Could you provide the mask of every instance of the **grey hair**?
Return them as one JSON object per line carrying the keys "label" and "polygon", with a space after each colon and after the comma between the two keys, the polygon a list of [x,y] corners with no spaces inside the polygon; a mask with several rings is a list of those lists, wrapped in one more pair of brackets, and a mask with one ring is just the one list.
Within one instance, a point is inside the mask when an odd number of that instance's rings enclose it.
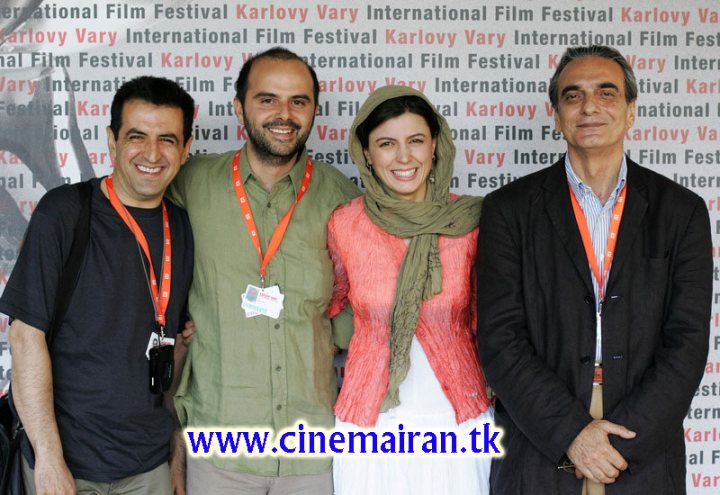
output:
{"label": "grey hair", "polygon": [[566,50],[561,59],[555,72],[550,81],[548,92],[550,101],[554,110],[558,110],[559,101],[558,88],[559,77],[562,72],[569,63],[577,59],[585,57],[597,57],[606,58],[615,61],[623,70],[626,101],[628,103],[636,100],[638,92],[636,79],[632,68],[623,55],[614,48],[600,45],[593,45],[585,47],[571,47]]}

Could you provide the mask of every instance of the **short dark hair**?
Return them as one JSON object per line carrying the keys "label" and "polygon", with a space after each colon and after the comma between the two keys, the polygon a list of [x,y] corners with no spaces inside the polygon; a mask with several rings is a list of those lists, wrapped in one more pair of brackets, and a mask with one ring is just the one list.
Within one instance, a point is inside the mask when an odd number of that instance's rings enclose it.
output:
{"label": "short dark hair", "polygon": [[430,130],[431,137],[436,138],[440,131],[440,124],[435,111],[423,98],[413,95],[406,95],[389,99],[379,104],[356,129],[356,135],[363,149],[367,149],[369,144],[369,136],[372,131],[386,121],[393,118],[398,117],[406,113],[412,113],[421,116],[426,122]]}
{"label": "short dark hair", "polygon": [[585,47],[571,47],[566,50],[561,59],[556,70],[551,79],[548,90],[549,98],[553,108],[557,111],[559,106],[558,84],[560,75],[567,65],[574,60],[585,57],[597,57],[606,58],[614,61],[621,67],[624,77],[624,90],[627,104],[637,99],[638,92],[636,79],[632,68],[624,57],[615,48],[599,45],[594,45]]}
{"label": "short dark hair", "polygon": [[319,82],[315,70],[302,58],[293,52],[283,47],[274,47],[263,52],[257,53],[247,60],[242,67],[235,83],[236,96],[242,105],[245,106],[245,98],[247,93],[249,77],[253,64],[259,60],[265,59],[286,60],[295,60],[304,64],[307,68],[311,76],[313,82],[314,104],[317,105],[319,96]]}
{"label": "short dark hair", "polygon": [[167,106],[181,109],[183,116],[183,135],[184,143],[188,142],[192,134],[192,128],[195,110],[195,103],[192,97],[177,83],[169,79],[152,76],[140,76],[124,83],[118,90],[113,99],[111,107],[111,118],[110,127],[117,140],[122,124],[122,113],[125,103],[132,100],[140,100],[158,106]]}

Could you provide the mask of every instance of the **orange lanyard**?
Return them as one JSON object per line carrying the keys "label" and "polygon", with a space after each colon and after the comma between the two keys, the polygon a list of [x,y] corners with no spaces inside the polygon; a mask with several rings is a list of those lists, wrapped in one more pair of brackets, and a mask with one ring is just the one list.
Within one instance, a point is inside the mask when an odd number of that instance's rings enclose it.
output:
{"label": "orange lanyard", "polygon": [[161,279],[161,287],[159,291],[148,244],[145,236],[138,224],[121,202],[113,188],[112,176],[107,176],[106,183],[110,203],[132,232],[144,252],[149,264],[149,282],[152,295],[156,321],[161,328],[166,325],[166,312],[169,302],[171,286],[171,236],[167,210],[164,201],[162,201],[163,223],[164,228],[163,255]]}
{"label": "orange lanyard", "polygon": [[261,264],[260,271],[261,282],[263,287],[268,264],[279,248],[286,232],[292,215],[296,206],[304,195],[309,186],[313,170],[313,166],[309,157],[307,159],[303,179],[295,201],[279,222],[270,240],[268,247],[267,253],[263,255],[258,233],[257,229],[240,173],[240,162],[241,150],[237,150],[232,163],[232,177],[236,194],[246,225],[248,231],[259,256]]}
{"label": "orange lanyard", "polygon": [[572,205],[577,224],[581,235],[587,258],[599,287],[599,298],[602,303],[604,296],[605,282],[607,279],[615,249],[621,220],[625,203],[627,185],[626,183],[619,195],[617,200],[613,208],[604,260],[602,275],[600,272],[586,218],[582,209],[571,187],[569,186]]}

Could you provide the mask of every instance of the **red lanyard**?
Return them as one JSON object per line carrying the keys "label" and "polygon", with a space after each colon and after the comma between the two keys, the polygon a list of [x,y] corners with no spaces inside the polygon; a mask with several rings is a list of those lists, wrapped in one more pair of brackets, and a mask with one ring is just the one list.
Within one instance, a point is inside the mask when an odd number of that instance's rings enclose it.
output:
{"label": "red lanyard", "polygon": [[618,233],[625,203],[627,185],[626,183],[619,195],[613,208],[606,248],[603,268],[603,272],[601,275],[597,262],[597,258],[593,247],[592,240],[584,213],[576,198],[571,186],[570,188],[570,195],[573,209],[577,224],[581,235],[587,258],[599,287],[599,298],[601,302],[604,300],[604,293],[605,283],[611,264],[617,240]]}
{"label": "red lanyard", "polygon": [[305,193],[309,186],[313,170],[313,166],[309,157],[307,159],[303,179],[295,201],[279,222],[271,238],[268,248],[267,253],[263,256],[262,250],[257,229],[240,173],[240,162],[241,150],[237,150],[232,163],[232,177],[237,198],[250,236],[259,256],[261,262],[260,271],[261,281],[264,286],[267,265],[278,250],[288,227],[290,220],[295,208]]}
{"label": "red lanyard", "polygon": [[167,211],[164,201],[162,203],[164,233],[162,270],[161,277],[161,290],[159,290],[146,237],[137,223],[122,203],[113,189],[112,176],[107,176],[106,183],[110,203],[135,236],[137,242],[141,247],[148,261],[149,269],[150,286],[158,325],[164,327],[166,323],[165,315],[169,303],[171,284],[171,242],[170,229]]}

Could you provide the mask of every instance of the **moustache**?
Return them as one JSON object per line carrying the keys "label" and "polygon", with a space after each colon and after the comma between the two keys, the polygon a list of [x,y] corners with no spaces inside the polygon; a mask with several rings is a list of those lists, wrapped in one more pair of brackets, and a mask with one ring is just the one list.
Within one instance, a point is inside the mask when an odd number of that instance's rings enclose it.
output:
{"label": "moustache", "polygon": [[262,128],[266,128],[278,126],[283,126],[290,127],[296,131],[301,129],[300,125],[292,121],[288,121],[276,120],[264,124]]}

